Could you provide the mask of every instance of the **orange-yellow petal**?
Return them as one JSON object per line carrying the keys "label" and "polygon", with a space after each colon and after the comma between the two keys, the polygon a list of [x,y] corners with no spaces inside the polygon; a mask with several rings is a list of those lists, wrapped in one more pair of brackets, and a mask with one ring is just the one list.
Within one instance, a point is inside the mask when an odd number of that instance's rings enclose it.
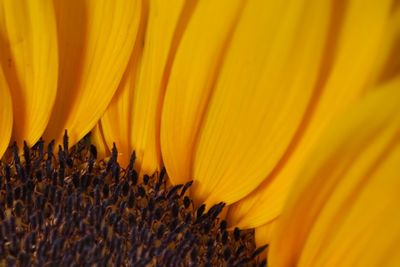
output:
{"label": "orange-yellow petal", "polygon": [[315,1],[313,5],[306,1],[289,1],[283,2],[259,0],[260,1],[248,1],[237,24],[220,70],[196,141],[191,177],[195,182],[192,188],[193,197],[198,202],[206,202],[209,206],[220,201],[230,204],[244,197],[262,182],[280,160],[289,146],[300,124],[308,103],[312,100],[324,43],[328,20],[329,2]]}
{"label": "orange-yellow petal", "polygon": [[118,151],[118,160],[123,167],[126,167],[129,161],[132,152],[131,137],[131,126],[133,102],[133,92],[139,71],[140,64],[143,51],[143,45],[145,36],[145,32],[148,19],[148,1],[144,1],[142,4],[141,17],[138,28],[138,31],[131,57],[122,79],[116,92],[106,110],[101,118],[101,127],[105,143],[109,152],[112,147],[115,142]]}
{"label": "orange-yellow petal", "polygon": [[19,142],[26,140],[29,145],[33,145],[42,135],[50,116],[56,96],[58,71],[57,38],[55,15],[52,0],[27,1],[19,0],[5,0],[0,2],[0,58],[6,79],[9,85],[12,98],[14,119],[13,130],[13,139]]}
{"label": "orange-yellow petal", "polygon": [[102,159],[106,158],[106,156],[110,154],[110,152],[107,146],[105,141],[101,123],[100,122],[92,129],[91,134],[91,142],[96,146],[97,152],[97,157],[98,159]]}
{"label": "orange-yellow petal", "polygon": [[161,129],[161,145],[163,160],[171,181],[176,184],[183,183],[191,179],[191,171],[193,152],[204,115],[223,61],[225,53],[244,5],[244,1],[238,0],[224,0],[220,1],[206,0],[198,3],[177,51],[169,79],[163,106]]}
{"label": "orange-yellow petal", "polygon": [[381,43],[380,52],[377,61],[373,65],[375,66],[375,70],[371,72],[371,79],[374,84],[378,84],[389,80],[393,78],[400,73],[400,55],[400,5],[398,4],[393,9],[389,18],[386,29],[384,34],[385,38],[382,38]]}
{"label": "orange-yellow petal", "polygon": [[400,256],[395,249],[400,245],[400,217],[396,211],[400,200],[400,175],[398,168],[400,161],[400,76],[398,78],[370,93],[357,105],[337,120],[327,129],[308,159],[306,164],[298,177],[272,237],[269,257],[272,266],[399,266]]}
{"label": "orange-yellow petal", "polygon": [[64,130],[67,128],[71,143],[75,143],[93,128],[105,110],[117,88],[130,57],[136,36],[141,10],[141,0],[115,0],[111,1],[105,0],[54,0],[56,12],[60,62],[59,69],[60,74],[56,102],[52,115],[44,136],[49,139],[55,138],[61,140]]}
{"label": "orange-yellow petal", "polygon": [[0,97],[1,101],[0,116],[0,127],[1,131],[0,142],[0,160],[3,155],[9,143],[11,137],[13,120],[13,114],[11,98],[8,85],[6,80],[4,76],[2,68],[0,66]]}
{"label": "orange-yellow petal", "polygon": [[151,173],[160,169],[161,163],[159,134],[161,110],[165,88],[171,64],[183,31],[196,1],[173,0],[175,1],[153,0],[155,1],[144,1],[143,15],[142,19],[143,35],[139,37],[128,68],[125,73],[116,95],[102,118],[102,124],[106,142],[110,148],[115,141],[120,154],[119,156],[125,166],[133,150],[137,153],[136,168],[142,173]]}
{"label": "orange-yellow petal", "polygon": [[259,226],[255,228],[255,238],[256,246],[259,247],[263,246],[267,244],[270,244],[271,240],[272,234],[276,225],[278,222],[279,218],[277,219],[276,219],[263,225]]}
{"label": "orange-yellow petal", "polygon": [[335,116],[357,101],[376,81],[373,76],[378,72],[375,63],[387,57],[388,53],[381,53],[382,43],[387,42],[392,45],[396,42],[386,39],[386,33],[392,22],[390,9],[392,1],[383,1],[377,0],[371,1],[354,0],[347,2],[348,6],[341,6],[343,2],[336,2],[333,11],[342,8],[343,21],[337,13],[332,13],[330,35],[327,44],[318,84],[320,92],[310,105],[301,127],[289,151],[261,185],[247,197],[231,207],[227,218],[234,225],[241,227],[256,227],[265,223],[278,216],[281,211],[283,204],[295,178],[321,133]]}

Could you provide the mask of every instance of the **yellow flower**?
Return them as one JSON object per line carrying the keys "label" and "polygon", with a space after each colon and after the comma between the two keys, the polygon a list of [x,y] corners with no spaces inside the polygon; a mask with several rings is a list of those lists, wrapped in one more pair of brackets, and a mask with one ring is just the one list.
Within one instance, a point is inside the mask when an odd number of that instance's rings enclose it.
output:
{"label": "yellow flower", "polygon": [[[222,201],[230,205],[226,217],[232,227],[256,228],[257,244],[269,243],[271,234],[279,248],[284,249],[286,241],[294,247],[286,253],[272,249],[272,259],[278,266],[298,263],[303,252],[311,258],[318,253],[303,247],[312,225],[302,224],[302,240],[292,240],[296,231],[296,221],[290,222],[291,215],[299,220],[311,200],[303,196],[319,190],[319,179],[311,171],[323,163],[314,160],[314,155],[320,157],[318,147],[326,148],[324,156],[334,158],[357,151],[351,144],[379,127],[382,117],[376,116],[376,128],[367,122],[368,111],[336,124],[345,127],[342,132],[329,130],[338,116],[346,117],[349,108],[382,85],[398,89],[398,83],[392,81],[399,73],[400,6],[396,0],[291,0],[285,1],[263,0],[113,0],[39,0],[35,1],[3,0],[0,4],[0,125],[1,131],[0,156],[4,153],[11,140],[33,144],[43,137],[60,141],[64,130],[68,129],[71,143],[75,143],[93,129],[93,139],[105,156],[116,142],[122,164],[127,165],[132,151],[136,152],[135,168],[143,175],[159,171],[164,165],[172,184],[179,184],[194,180],[190,193],[197,205],[204,203],[209,207]],[[327,153],[337,147],[321,137],[326,130],[335,138],[346,138],[337,154]],[[393,93],[385,112],[393,114],[397,108],[393,103],[397,94]],[[386,105],[386,96],[367,97],[376,104]],[[360,133],[345,135],[355,125],[360,125]],[[322,210],[327,199],[322,197],[315,205]],[[323,239],[323,224],[314,237]],[[285,237],[285,224],[293,232]],[[366,190],[380,190],[367,183]],[[334,172],[326,167],[326,177]],[[281,219],[282,208],[290,198]],[[364,132],[362,123],[371,127]],[[308,219],[316,216],[311,209]]]}

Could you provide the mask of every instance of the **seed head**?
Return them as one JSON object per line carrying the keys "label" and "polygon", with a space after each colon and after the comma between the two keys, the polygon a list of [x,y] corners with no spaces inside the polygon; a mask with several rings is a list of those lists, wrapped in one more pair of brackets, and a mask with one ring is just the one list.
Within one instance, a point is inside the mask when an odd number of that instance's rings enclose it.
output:
{"label": "seed head", "polygon": [[110,159],[106,162],[97,160],[97,148],[90,144],[87,137],[71,148],[66,131],[62,146],[58,146],[58,152],[54,154],[55,141],[51,141],[45,150],[45,142],[41,140],[31,148],[24,142],[22,157],[16,144],[11,147],[11,157],[0,165],[0,213],[0,265],[16,266],[107,266],[111,264],[117,266],[240,266],[265,265],[265,262],[258,262],[257,258],[265,247],[256,250],[254,244],[254,235],[252,231],[241,231],[237,228],[232,232],[227,231],[227,223],[217,218],[226,204],[220,203],[207,209],[205,205],[195,208],[187,193],[194,181],[182,185],[168,186],[165,168],[159,173],[144,175],[141,183],[135,168],[136,153],[132,155],[127,169],[122,169],[117,161],[118,151],[114,144]]}

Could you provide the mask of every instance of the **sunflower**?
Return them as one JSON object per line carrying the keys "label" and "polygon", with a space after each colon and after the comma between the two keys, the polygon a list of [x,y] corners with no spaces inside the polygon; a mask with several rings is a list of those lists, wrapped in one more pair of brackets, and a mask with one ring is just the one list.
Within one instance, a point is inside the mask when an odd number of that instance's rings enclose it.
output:
{"label": "sunflower", "polygon": [[[275,266],[360,264],[395,265],[400,260],[392,251],[398,239],[397,217],[390,212],[396,203],[396,165],[399,161],[396,152],[399,127],[399,66],[400,6],[397,0],[350,0],[346,1],[294,0],[284,1],[262,0],[176,0],[172,1],[156,0],[56,0],[20,1],[4,0],[0,5],[0,124],[1,128],[0,155],[4,154],[10,143],[17,142],[4,157],[5,161],[12,159],[16,177],[20,176],[16,146],[33,147],[32,154],[40,158],[42,140],[55,140],[42,164],[46,166],[55,144],[62,144],[54,172],[64,173],[67,164],[71,170],[88,165],[82,159],[108,158],[110,163],[98,166],[94,173],[108,175],[116,187],[129,181],[140,199],[157,188],[156,176],[166,170],[169,185],[181,185],[181,200],[163,205],[185,205],[185,192],[200,218],[205,211],[212,220],[201,227],[201,233],[221,235],[222,241],[226,229],[237,229],[230,239],[239,251],[238,229],[255,229],[256,245],[270,244],[269,258]],[[98,147],[95,153],[90,146],[78,146],[70,152],[67,145],[75,145],[91,131],[91,141]],[[223,217],[221,232],[202,229],[210,223],[215,228]],[[232,248],[224,248],[220,254],[229,262]],[[190,260],[207,253],[191,249]],[[392,220],[383,233],[377,231],[388,219]],[[84,186],[91,198],[97,188]],[[25,168],[30,169],[30,156],[25,156]],[[134,172],[144,184],[137,187]],[[248,257],[255,258],[263,250],[256,250]],[[360,253],[370,250],[366,258],[360,259]],[[120,164],[129,179],[120,174]],[[367,245],[374,240],[374,251]],[[376,199],[385,199],[369,206]],[[118,204],[125,203],[128,194]],[[217,209],[219,218],[212,216]]]}

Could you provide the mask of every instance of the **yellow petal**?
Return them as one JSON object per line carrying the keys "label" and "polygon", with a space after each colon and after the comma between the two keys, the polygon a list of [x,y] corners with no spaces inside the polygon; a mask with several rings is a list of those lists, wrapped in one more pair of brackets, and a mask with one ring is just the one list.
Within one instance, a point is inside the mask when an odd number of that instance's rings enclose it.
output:
{"label": "yellow petal", "polygon": [[159,136],[161,109],[166,84],[171,64],[183,31],[196,1],[173,0],[175,1],[154,0],[156,1],[145,1],[144,29],[144,37],[139,37],[140,41],[134,51],[131,61],[116,95],[102,118],[103,129],[107,143],[109,147],[116,141],[118,149],[121,153],[120,158],[126,164],[132,151],[136,150],[136,168],[143,173],[152,173],[160,168],[161,164]]}
{"label": "yellow petal", "polygon": [[[283,2],[259,0],[261,1],[248,1],[234,32],[215,85],[200,131],[193,157],[192,177],[195,181],[192,191],[194,199],[198,202],[206,202],[209,206],[221,200],[229,204],[242,198],[256,187],[276,165],[285,153],[299,126],[308,104],[312,99],[326,31],[329,6],[325,1],[315,1],[314,6],[305,1],[291,1]],[[302,42],[297,42],[301,38]]]}
{"label": "yellow petal", "polygon": [[256,227],[254,230],[255,239],[256,247],[259,248],[263,246],[267,246],[266,248],[259,256],[260,259],[264,259],[267,257],[271,239],[272,234],[275,227],[276,223],[277,220],[274,220],[261,226]]}
{"label": "yellow petal", "polygon": [[[308,113],[305,117],[297,137],[291,148],[282,160],[268,176],[266,180],[253,192],[247,197],[231,207],[227,218],[234,225],[241,227],[256,227],[269,221],[279,215],[293,182],[319,136],[333,118],[342,112],[349,106],[360,98],[373,82],[371,78],[377,70],[374,64],[381,55],[381,43],[385,38],[385,33],[390,25],[390,13],[391,1],[372,1],[354,0],[349,2],[346,8],[342,7],[345,12],[343,21],[337,18],[343,17],[336,13],[332,13],[332,26],[326,49],[319,79],[317,86],[320,91],[308,108]],[[337,10],[339,6],[332,9]]]}
{"label": "yellow petal", "polygon": [[13,119],[13,112],[11,98],[8,85],[5,79],[2,68],[0,66],[0,97],[1,101],[0,116],[0,127],[1,131],[0,142],[0,160],[6,150],[10,140],[12,131]]}
{"label": "yellow petal", "polygon": [[264,246],[262,245],[270,244],[272,234],[279,218],[260,226],[256,228],[255,229],[255,238],[256,246],[259,247]]}
{"label": "yellow petal", "polygon": [[[113,147],[113,143],[115,143],[119,153],[118,161],[124,168],[127,164],[130,156],[132,152],[132,148],[130,139],[131,125],[130,121],[133,96],[133,91],[129,90],[134,82],[134,76],[129,74],[132,68],[135,68],[133,64],[137,60],[131,60],[128,66],[121,83],[105,112],[101,118],[101,124],[99,121],[98,125],[101,125],[102,133],[102,137],[104,137],[104,143],[108,151]],[[140,44],[143,40],[143,38],[138,36],[133,55],[137,55],[136,48],[141,46]]]}
{"label": "yellow petal", "polygon": [[271,242],[270,258],[272,266],[399,266],[400,256],[394,248],[400,246],[400,217],[396,211],[400,200],[400,176],[398,169],[400,162],[400,76],[396,80],[367,95],[365,99],[328,128],[297,179]]}
{"label": "yellow petal", "polygon": [[0,2],[0,55],[5,76],[9,85],[13,101],[14,124],[13,139],[19,142],[26,140],[29,145],[33,145],[41,136],[49,119],[54,102],[57,88],[58,63],[56,25],[53,4],[51,0],[26,1],[18,0],[5,0]]}
{"label": "yellow petal", "polygon": [[171,180],[176,184],[183,183],[191,179],[191,170],[193,151],[206,108],[215,82],[231,37],[241,11],[244,5],[244,1],[238,0],[225,0],[221,1],[205,0],[198,3],[180,44],[173,64],[163,105],[161,128],[161,146],[164,164]]}
{"label": "yellow petal", "polygon": [[105,141],[101,123],[99,122],[94,128],[91,132],[91,142],[96,146],[97,152],[97,158],[100,159],[104,159],[108,154],[109,156],[110,152],[107,146]]}
{"label": "yellow petal", "polygon": [[67,128],[71,143],[75,143],[91,130],[104,112],[117,88],[130,57],[136,36],[141,10],[141,0],[117,0],[113,1],[103,0],[54,0],[57,17],[57,24],[60,62],[58,90],[55,107],[45,133],[46,138],[55,138],[61,140],[64,130]]}
{"label": "yellow petal", "polygon": [[137,36],[130,60],[117,90],[114,96],[102,117],[101,118],[101,127],[105,143],[109,151],[115,142],[119,153],[118,157],[119,163],[125,166],[128,164],[132,151],[131,138],[131,123],[132,117],[133,91],[139,71],[141,57],[143,52],[143,46],[145,35],[146,26],[148,19],[148,2],[143,2],[141,14],[141,19],[139,23]]}
{"label": "yellow petal", "polygon": [[381,43],[380,52],[376,62],[373,64],[376,70],[371,72],[372,75],[371,80],[377,84],[387,81],[395,77],[400,71],[400,60],[398,60],[400,57],[400,16],[400,6],[399,4],[394,8],[387,24],[386,30],[384,34],[385,38],[382,38]]}

